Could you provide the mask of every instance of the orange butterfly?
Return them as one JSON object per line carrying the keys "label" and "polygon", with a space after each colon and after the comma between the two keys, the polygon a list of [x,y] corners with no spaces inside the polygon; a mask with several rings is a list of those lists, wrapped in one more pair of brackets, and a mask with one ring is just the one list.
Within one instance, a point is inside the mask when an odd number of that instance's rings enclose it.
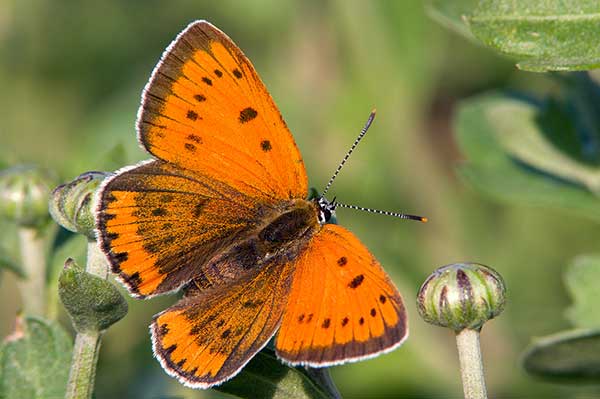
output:
{"label": "orange butterfly", "polygon": [[146,298],[182,289],[185,295],[178,303],[155,316],[151,328],[154,354],[167,372],[189,387],[207,388],[232,378],[278,332],[275,344],[277,355],[291,365],[327,366],[366,358],[398,347],[407,337],[407,318],[401,296],[375,258],[351,232],[335,224],[327,224],[339,204],[329,202],[323,197],[308,201],[307,176],[299,150],[279,112],[249,60],[225,34],[206,21],[191,23],[167,48],[145,88],[137,120],[138,142],[156,158],[121,170],[105,182],[101,190],[97,218],[98,240],[113,269],[133,296]]}

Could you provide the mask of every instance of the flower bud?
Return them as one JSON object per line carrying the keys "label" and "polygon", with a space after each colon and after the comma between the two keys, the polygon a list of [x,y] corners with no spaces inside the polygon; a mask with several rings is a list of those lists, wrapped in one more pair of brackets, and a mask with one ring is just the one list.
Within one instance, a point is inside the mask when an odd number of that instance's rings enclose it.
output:
{"label": "flower bud", "polygon": [[457,332],[466,329],[480,330],[484,323],[500,314],[505,306],[505,285],[501,275],[491,268],[477,263],[457,263],[438,268],[422,285],[417,296],[417,302],[419,313],[424,320],[432,324],[450,328]]}
{"label": "flower bud", "polygon": [[73,181],[59,186],[54,189],[49,204],[50,213],[56,222],[68,230],[85,235],[89,239],[94,239],[95,235],[94,231],[95,225],[94,212],[96,205],[96,192],[103,180],[111,174],[103,172],[87,172],[77,177]]}
{"label": "flower bud", "polygon": [[128,306],[125,299],[114,285],[108,281],[87,272],[75,263],[72,259],[68,259],[59,277],[59,296],[69,315],[77,332],[96,331],[103,331],[124,317],[128,311]]}
{"label": "flower bud", "polygon": [[31,227],[35,227],[43,225],[49,218],[48,210],[47,206],[51,188],[55,183],[56,179],[50,171],[33,165],[21,165],[0,171],[0,216],[17,223],[22,226]]}

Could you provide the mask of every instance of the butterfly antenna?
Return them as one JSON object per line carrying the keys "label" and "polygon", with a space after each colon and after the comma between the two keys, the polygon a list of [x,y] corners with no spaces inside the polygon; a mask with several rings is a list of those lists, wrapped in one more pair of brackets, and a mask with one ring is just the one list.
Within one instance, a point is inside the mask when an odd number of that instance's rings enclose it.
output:
{"label": "butterfly antenna", "polygon": [[323,192],[321,196],[325,196],[330,187],[347,160],[364,136],[371,125],[374,119],[376,114],[376,109],[372,110],[368,119],[365,125],[356,139],[338,166],[333,175],[330,179]]}
{"label": "butterfly antenna", "polygon": [[395,212],[383,211],[375,209],[361,207],[359,206],[351,205],[339,203],[334,200],[332,204],[336,208],[345,208],[358,210],[363,211],[390,216],[397,217],[403,219],[407,219],[419,221],[425,223],[429,220],[425,217],[400,213]]}

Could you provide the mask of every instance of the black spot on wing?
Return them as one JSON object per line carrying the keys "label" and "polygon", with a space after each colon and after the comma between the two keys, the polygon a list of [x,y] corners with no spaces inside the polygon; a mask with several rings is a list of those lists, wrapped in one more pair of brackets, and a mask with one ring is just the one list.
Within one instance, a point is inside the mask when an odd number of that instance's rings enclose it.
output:
{"label": "black spot on wing", "polygon": [[163,208],[158,207],[158,208],[153,209],[151,212],[153,216],[161,217],[167,215],[167,210]]}
{"label": "black spot on wing", "polygon": [[199,102],[203,102],[206,101],[206,97],[204,95],[200,94],[196,94],[195,96],[194,94],[194,99]]}
{"label": "black spot on wing", "polygon": [[191,152],[195,152],[196,150],[196,146],[193,144],[189,143],[185,143],[184,145],[185,149]]}
{"label": "black spot on wing", "polygon": [[218,70],[220,69],[216,69],[215,68],[214,73],[217,77],[221,78],[223,75],[222,71]]}
{"label": "black spot on wing", "polygon": [[208,203],[208,199],[203,198],[198,200],[196,204],[193,206],[192,215],[195,217],[199,217],[202,213],[204,208],[207,204]]}
{"label": "black spot on wing", "polygon": [[233,70],[233,72],[234,76],[238,79],[241,79],[243,76],[241,72],[237,68]]}
{"label": "black spot on wing", "polygon": [[241,111],[240,110],[239,121],[241,123],[246,123],[254,119],[255,119],[258,114],[258,112],[254,109],[250,107],[246,107],[246,108]]}
{"label": "black spot on wing", "polygon": [[207,77],[203,77],[202,80],[204,83],[210,86],[212,86],[212,81],[211,79]]}
{"label": "black spot on wing", "polygon": [[168,325],[165,323],[159,327],[159,328],[157,332],[158,337],[163,337],[168,334],[169,330]]}
{"label": "black spot on wing", "polygon": [[338,259],[337,264],[341,267],[345,266],[347,263],[347,258],[344,256],[343,256]]}
{"label": "black spot on wing", "polygon": [[202,144],[202,142],[203,142],[201,137],[194,134],[189,134],[187,137],[187,139],[194,142],[198,144]]}
{"label": "black spot on wing", "polygon": [[263,140],[261,143],[261,149],[265,152],[267,152],[271,150],[272,148],[271,144],[269,140]]}
{"label": "black spot on wing", "polygon": [[352,281],[348,284],[348,287],[355,289],[361,285],[364,280],[364,275],[360,274],[360,275],[355,276]]}
{"label": "black spot on wing", "polygon": [[198,119],[198,115],[195,111],[191,110],[188,110],[186,117],[191,120],[194,121]]}
{"label": "black spot on wing", "polygon": [[128,260],[128,253],[126,252],[116,252],[118,253],[114,253],[112,257],[115,261],[118,264],[122,263]]}

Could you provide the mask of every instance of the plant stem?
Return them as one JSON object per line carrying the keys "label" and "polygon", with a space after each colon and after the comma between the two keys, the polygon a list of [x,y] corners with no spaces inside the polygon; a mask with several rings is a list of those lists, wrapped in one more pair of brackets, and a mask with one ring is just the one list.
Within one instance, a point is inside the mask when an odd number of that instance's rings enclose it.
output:
{"label": "plant stem", "polygon": [[[101,341],[101,337],[102,331],[86,331],[77,333],[75,340],[73,355],[65,399],[88,399],[92,398],[94,387],[96,368]],[[86,270],[89,273],[104,279],[108,279],[108,269],[104,256],[98,247],[95,241],[89,240],[88,244]]]}
{"label": "plant stem", "polygon": [[487,395],[484,377],[483,366],[479,340],[479,331],[470,329],[464,329],[456,334],[456,336],[462,380],[465,399],[486,399]]}
{"label": "plant stem", "polygon": [[32,315],[44,316],[46,311],[45,295],[46,289],[46,262],[45,258],[46,242],[44,235],[36,229],[28,227],[20,227],[18,231],[22,266],[26,276],[22,279],[18,280],[19,290],[21,293],[24,313]]}
{"label": "plant stem", "polygon": [[101,334],[98,330],[88,332],[80,332],[76,335],[73,353],[73,358],[71,366],[65,399],[85,399],[92,398],[94,387],[96,368],[100,345],[100,338]]}
{"label": "plant stem", "polygon": [[106,280],[108,277],[108,267],[105,256],[99,248],[97,243],[93,240],[89,240],[88,243],[87,257],[86,272],[97,276],[101,278]]}

